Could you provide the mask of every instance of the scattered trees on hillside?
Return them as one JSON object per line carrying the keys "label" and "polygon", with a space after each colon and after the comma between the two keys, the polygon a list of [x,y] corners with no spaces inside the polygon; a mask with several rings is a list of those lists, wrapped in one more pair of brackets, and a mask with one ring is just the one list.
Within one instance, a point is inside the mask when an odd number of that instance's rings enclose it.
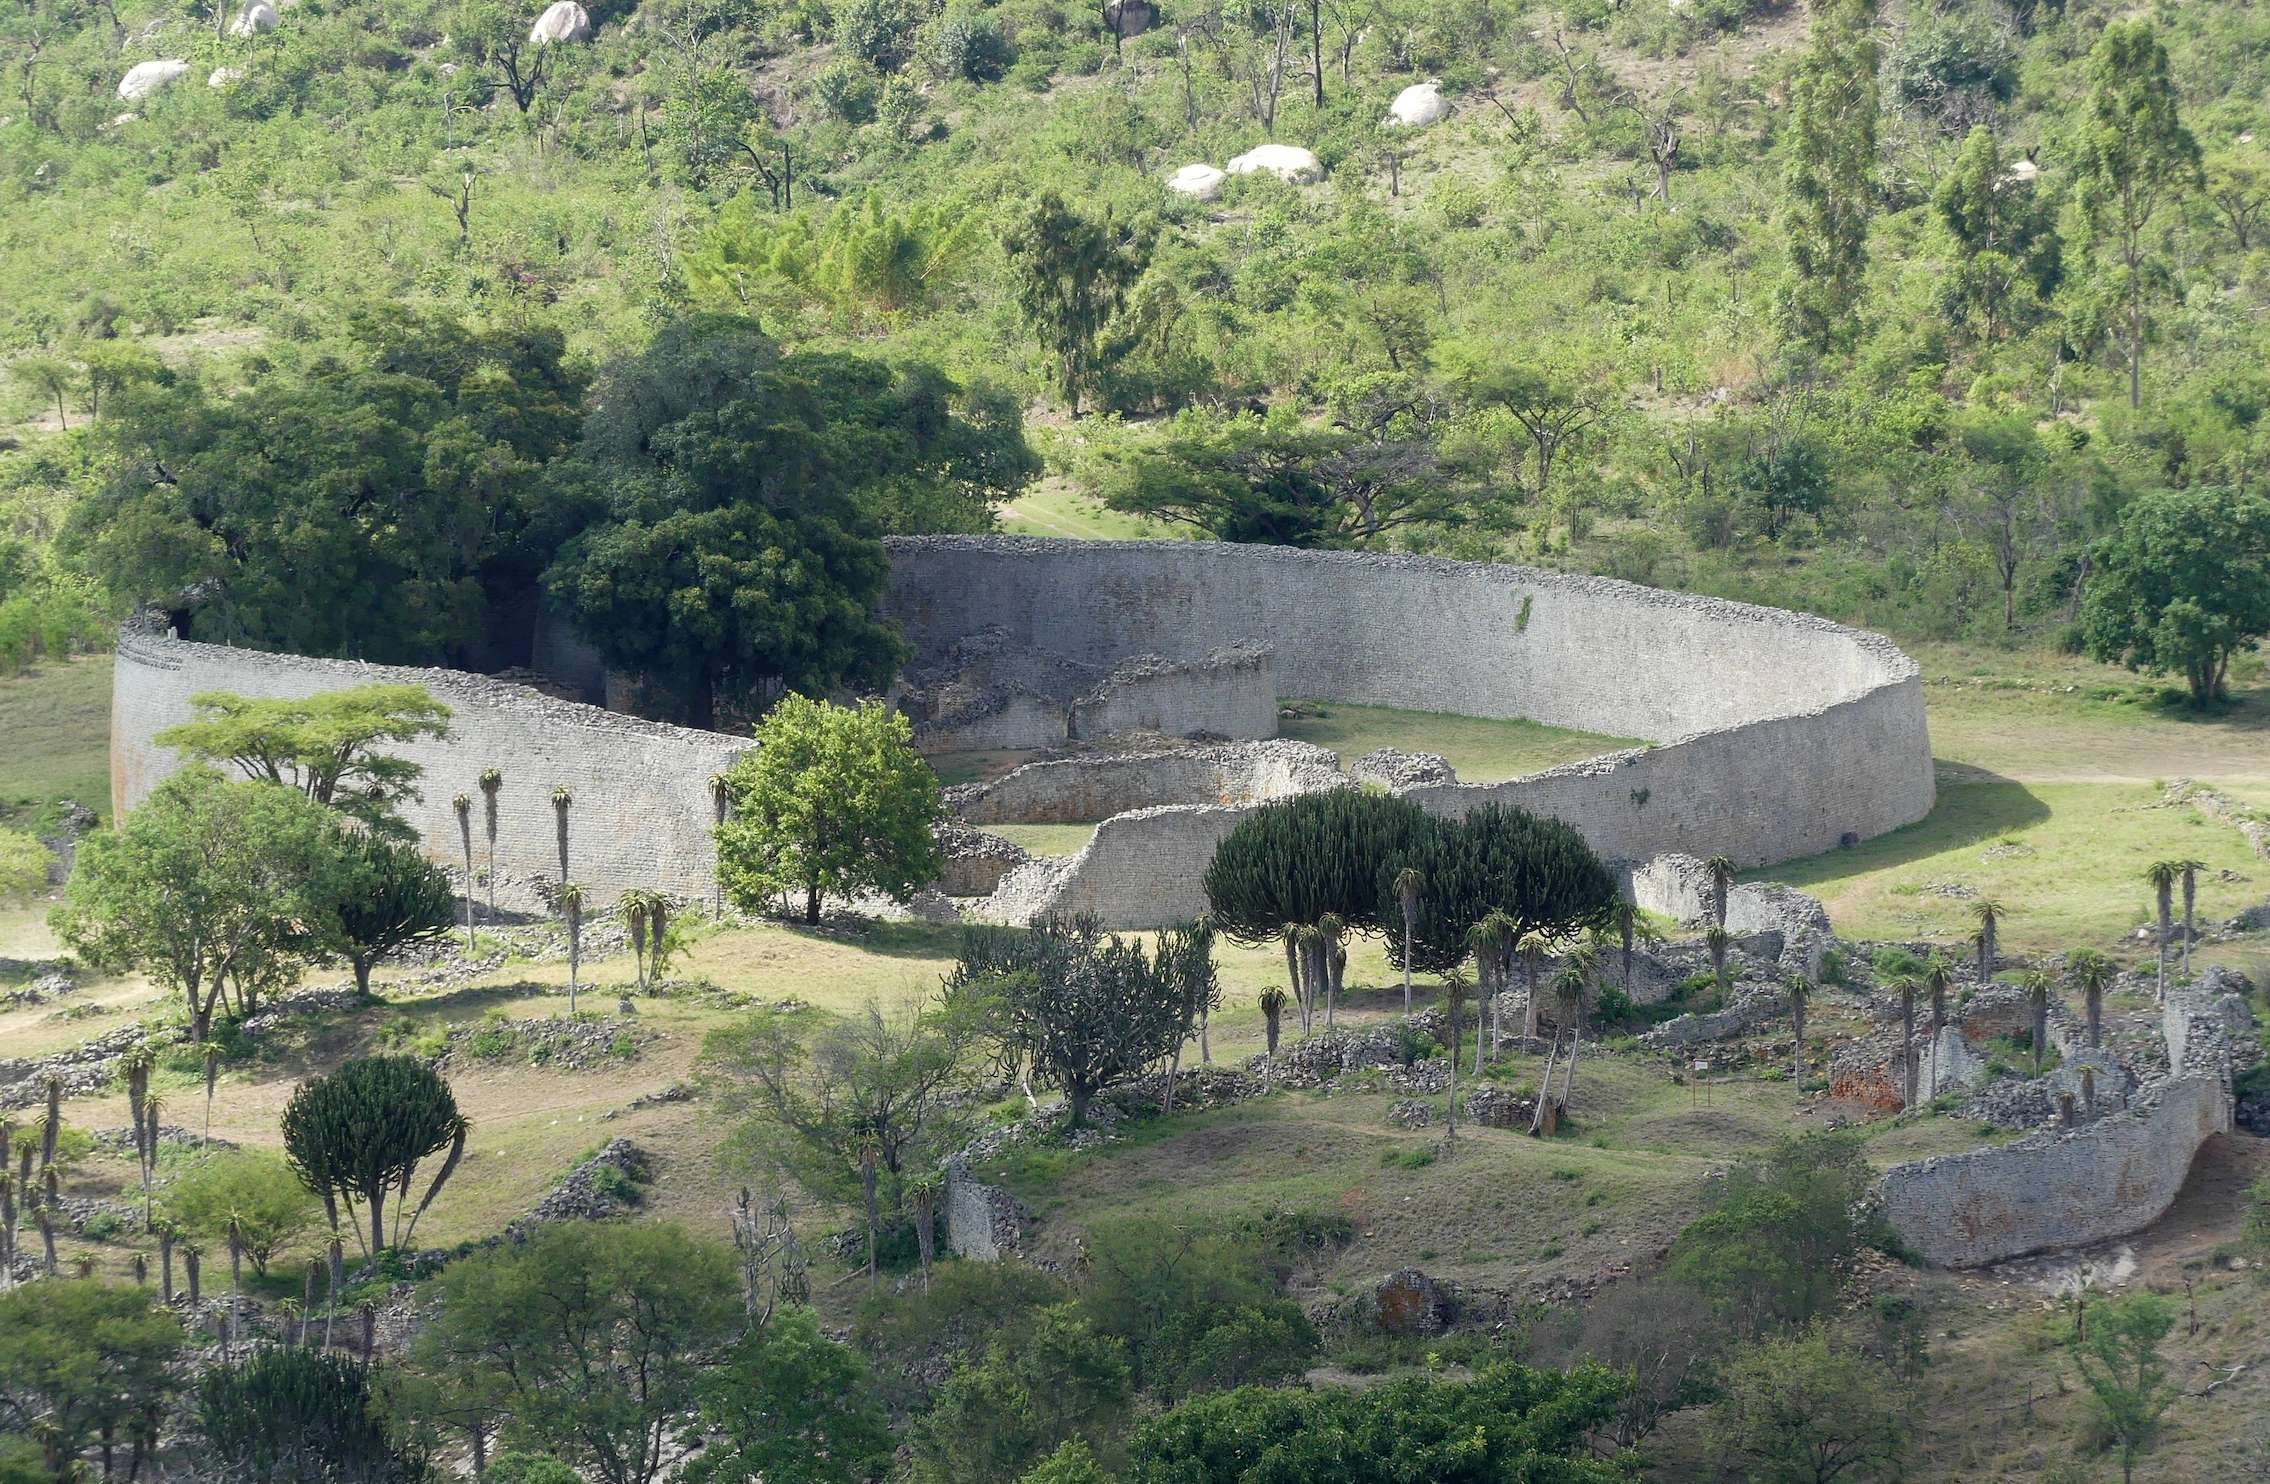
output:
{"label": "scattered trees on hillside", "polygon": [[1827,1484],[1895,1478],[1908,1450],[1912,1421],[1902,1389],[1888,1368],[1856,1346],[1817,1324],[1797,1335],[1765,1339],[1736,1354],[1724,1372],[1723,1397],[1713,1409],[1707,1435],[1714,1455],[1739,1465],[1748,1479],[1773,1484]]}
{"label": "scattered trees on hillside", "polygon": [[732,1141],[733,1156],[744,1165],[783,1171],[817,1199],[859,1205],[864,1212],[869,1283],[877,1281],[885,1211],[896,1224],[906,1210],[907,1181],[948,1148],[959,1123],[946,1096],[961,1083],[964,1058],[985,1028],[972,1007],[954,1003],[888,1012],[872,1002],[848,1021],[819,1020],[806,1010],[770,1008],[709,1034],[700,1061],[705,1080],[718,1094],[721,1111],[740,1120]]}
{"label": "scattered trees on hillside", "polygon": [[1852,342],[1858,328],[1854,313],[1867,260],[1867,227],[1878,206],[1877,0],[1821,0],[1813,6],[1811,39],[1790,88],[1791,151],[1786,181],[1789,203],[1785,218],[1795,279],[1787,309],[1788,328],[1798,340],[1823,349]]}
{"label": "scattered trees on hillside", "polygon": [[[26,1463],[36,1471],[10,1473],[10,1479],[77,1478],[80,1456],[99,1440],[126,1439],[131,1444],[130,1475],[151,1457],[170,1398],[180,1384],[173,1368],[186,1343],[177,1319],[152,1305],[145,1289],[88,1279],[50,1279],[0,1292],[0,1416],[6,1436],[36,1442]],[[11,1463],[8,1448],[0,1444],[0,1467]]]}
{"label": "scattered trees on hillside", "polygon": [[794,695],[784,697],[756,730],[757,747],[741,756],[726,775],[732,815],[716,828],[719,875],[727,897],[744,911],[764,911],[786,893],[800,894],[804,922],[817,924],[824,899],[874,891],[901,902],[938,877],[944,863],[932,829],[944,816],[939,781],[913,749],[911,726],[904,716],[872,700],[851,709]]}
{"label": "scattered trees on hillside", "polygon": [[2158,1350],[2175,1325],[2175,1312],[2167,1300],[2152,1293],[2137,1293],[2098,1305],[2090,1316],[2084,1335],[2072,1344],[2074,1366],[2088,1391],[2099,1426],[2112,1442],[2121,1463],[2124,1484],[2132,1484],[2136,1462],[2162,1434],[2166,1412],[2182,1390]]}
{"label": "scattered trees on hillside", "polygon": [[[415,944],[439,941],[451,934],[456,900],[445,872],[427,860],[416,846],[379,834],[338,829],[325,858],[319,861],[309,893],[314,909],[319,911],[324,945],[348,961],[359,991],[369,994],[371,973],[379,961]],[[467,915],[471,912],[472,889],[469,877],[466,886]]]}
{"label": "scattered trees on hillside", "polygon": [[1235,1484],[1249,1479],[1297,1479],[1306,1484],[1358,1484],[1384,1478],[1428,1479],[1443,1484],[1483,1484],[1509,1478],[1550,1478],[1572,1484],[1609,1484],[1631,1478],[1627,1459],[1595,1457],[1588,1440],[1611,1423],[1625,1382],[1595,1364],[1556,1373],[1500,1361],[1465,1381],[1409,1376],[1363,1390],[1339,1387],[1276,1390],[1248,1387],[1188,1401],[1139,1427],[1132,1441],[1127,1477],[1134,1484]]}
{"label": "scattered trees on hillside", "polygon": [[2141,368],[2146,331],[2144,299],[2153,268],[2144,234],[2159,208],[2203,187],[2200,146],[2182,122],[2168,57],[2150,20],[2140,18],[2108,24],[2089,61],[2090,90],[2084,144],[2082,197],[2093,227],[2110,238],[2124,278],[2129,407],[2141,406]]}
{"label": "scattered trees on hillside", "polygon": [[2094,573],[2083,598],[2082,619],[2088,649],[2094,657],[2152,673],[2182,673],[2195,706],[2226,699],[2230,659],[2270,631],[2270,500],[2229,488],[2197,488],[2142,496],[2123,510],[2117,530],[2094,547]]}
{"label": "scattered trees on hillside", "polygon": [[1147,220],[1121,223],[1107,207],[1100,220],[1090,221],[1053,190],[1041,191],[1001,236],[1021,316],[1053,364],[1058,387],[1073,416],[1078,417],[1082,394],[1094,386],[1099,370],[1095,358],[1097,340],[1149,263],[1157,228]]}
{"label": "scattered trees on hillside", "polygon": [[503,1397],[506,1441],[551,1451],[610,1484],[652,1484],[678,1449],[677,1422],[700,1406],[704,1363],[743,1332],[745,1313],[731,1252],[668,1225],[573,1222],[549,1226],[527,1241],[453,1262],[434,1283],[435,1316],[418,1343],[421,1362],[448,1376],[465,1376]]}
{"label": "scattered trees on hillside", "polygon": [[1743,1161],[1711,1192],[1708,1210],[1681,1233],[1671,1249],[1668,1275],[1711,1298],[1740,1333],[1753,1336],[1780,1325],[1806,1322],[1820,1314],[1838,1290],[1842,1265],[1878,1235],[1878,1228],[1864,1213],[1862,1199],[1875,1177],[1855,1136],[1826,1131],[1791,1138],[1760,1158]]}
{"label": "scattered trees on hillside", "polygon": [[1093,918],[1045,920],[1026,930],[974,927],[965,930],[958,961],[948,980],[948,997],[977,1017],[1006,1065],[1029,1064],[1037,1082],[1065,1093],[1072,1127],[1083,1127],[1094,1095],[1144,1074],[1175,1056],[1192,1029],[1197,985],[1212,978],[1208,935],[1202,932],[1163,935],[1155,947],[1103,933]]}
{"label": "scattered trees on hillside", "polygon": [[335,815],[302,795],[270,783],[228,783],[209,768],[191,765],[164,782],[116,830],[84,839],[63,903],[50,916],[60,937],[94,964],[141,971],[186,1002],[192,1040],[209,1040],[214,1010],[233,987],[238,1014],[249,1013],[257,995],[322,946],[324,906],[311,889],[334,845]]}
{"label": "scattered trees on hillside", "polygon": [[[342,1212],[369,1254],[376,1255],[391,1243],[384,1211],[389,1194],[399,1193],[391,1236],[405,1241],[462,1159],[469,1127],[442,1077],[421,1061],[404,1055],[350,1059],[331,1073],[302,1082],[288,1101],[281,1118],[285,1155],[300,1180],[321,1198],[334,1236],[338,1235]],[[407,1234],[401,1219],[420,1162],[446,1149],[447,1153],[411,1214]],[[367,1216],[367,1226],[355,1215],[358,1200]]]}
{"label": "scattered trees on hillside", "polygon": [[314,1220],[318,1201],[283,1157],[261,1149],[225,1149],[205,1153],[193,1166],[168,1180],[158,1195],[159,1215],[181,1233],[216,1248],[226,1245],[232,1232],[257,1273],[264,1276],[276,1251],[299,1236]]}
{"label": "scattered trees on hillside", "polygon": [[240,1362],[209,1367],[197,1379],[196,1402],[201,1441],[210,1460],[228,1476],[258,1484],[285,1484],[313,1477],[345,1484],[407,1484],[425,1473],[398,1455],[372,1369],[362,1362],[323,1351],[268,1344],[254,1349]]}

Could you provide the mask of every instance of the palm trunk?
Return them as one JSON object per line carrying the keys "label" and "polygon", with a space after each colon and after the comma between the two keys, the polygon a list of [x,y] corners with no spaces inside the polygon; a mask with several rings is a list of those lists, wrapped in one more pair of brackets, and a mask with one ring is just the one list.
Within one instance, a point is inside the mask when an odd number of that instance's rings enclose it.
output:
{"label": "palm trunk", "polygon": [[1550,1102],[1554,1074],[1558,1063],[1559,1037],[1557,1031],[1549,1046],[1547,1064],[1542,1077],[1534,1109],[1530,1133],[1532,1137],[1540,1136],[1546,1105]]}
{"label": "palm trunk", "polygon": [[1405,1018],[1412,1014],[1412,1004],[1413,996],[1411,958],[1414,928],[1412,911],[1407,905],[1403,912],[1404,925],[1402,979]]}
{"label": "palm trunk", "polygon": [[2172,923],[2169,887],[2159,887],[2158,906],[2157,996],[2159,1002],[2164,1003],[2167,986],[2169,949],[2172,932]]}
{"label": "palm trunk", "polygon": [[870,1154],[862,1158],[862,1179],[866,1222],[867,1274],[871,1293],[876,1290],[879,1282],[878,1251],[878,1175],[874,1157]]}
{"label": "palm trunk", "polygon": [[1801,999],[1793,1005],[1793,1025],[1795,1044],[1793,1055],[1793,1079],[1797,1096],[1801,1100],[1803,1095],[1806,1065],[1805,1052],[1805,1009]]}
{"label": "palm trunk", "polygon": [[1912,1111],[1917,1103],[1917,1076],[1918,1064],[1912,1043],[1914,1023],[1914,1001],[1912,991],[1903,993],[1902,999],[1904,1100],[1906,1108]]}

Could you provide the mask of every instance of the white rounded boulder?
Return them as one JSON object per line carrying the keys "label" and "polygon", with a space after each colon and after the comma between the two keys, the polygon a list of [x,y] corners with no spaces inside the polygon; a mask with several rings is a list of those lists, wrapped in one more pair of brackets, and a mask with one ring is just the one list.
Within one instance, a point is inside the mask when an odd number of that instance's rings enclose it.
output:
{"label": "white rounded boulder", "polygon": [[581,42],[589,39],[592,29],[588,11],[574,0],[555,0],[539,17],[532,27],[529,36],[530,41],[539,45],[557,42]]}
{"label": "white rounded boulder", "polygon": [[225,87],[242,80],[246,74],[242,68],[224,66],[216,69],[209,75],[207,84],[209,88],[217,89]]}
{"label": "white rounded boulder", "polygon": [[1441,93],[1439,82],[1430,80],[1404,88],[1392,102],[1388,123],[1405,128],[1422,128],[1438,122],[1448,115],[1449,107]]}
{"label": "white rounded boulder", "polygon": [[1322,179],[1323,169],[1317,157],[1309,149],[1281,144],[1266,144],[1229,160],[1226,172],[1232,176],[1266,172],[1290,183],[1299,184],[1313,183]]}
{"label": "white rounded boulder", "polygon": [[150,96],[171,85],[189,71],[189,63],[180,59],[159,59],[140,63],[128,70],[119,83],[116,92],[120,99],[133,100]]}
{"label": "white rounded boulder", "polygon": [[1166,183],[1167,189],[1202,201],[1213,200],[1219,195],[1225,176],[1225,171],[1204,163],[1193,163],[1180,168]]}
{"label": "white rounded boulder", "polygon": [[248,38],[275,30],[281,22],[278,12],[267,0],[251,0],[229,27],[231,35],[241,38]]}

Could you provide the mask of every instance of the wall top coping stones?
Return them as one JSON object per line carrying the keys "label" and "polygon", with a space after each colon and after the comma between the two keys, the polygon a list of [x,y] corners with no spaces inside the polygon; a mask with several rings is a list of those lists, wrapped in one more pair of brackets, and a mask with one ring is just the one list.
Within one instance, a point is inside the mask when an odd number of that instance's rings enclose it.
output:
{"label": "wall top coping stones", "polygon": [[[1386,552],[1324,551],[1254,544],[1199,541],[1165,544],[1165,549],[1179,552],[1197,550],[1229,560],[1324,565],[1466,576],[1514,587],[1598,597],[1679,611],[1731,624],[1762,624],[1845,638],[1884,667],[1880,684],[1920,677],[1918,664],[1886,636],[1844,625],[1816,615],[1655,588],[1609,578],[1512,565]],[[1061,556],[1080,552],[1161,551],[1163,543],[1143,540],[1086,540],[1008,535],[886,536],[885,545],[892,554],[933,550],[974,551],[1010,556]]]}

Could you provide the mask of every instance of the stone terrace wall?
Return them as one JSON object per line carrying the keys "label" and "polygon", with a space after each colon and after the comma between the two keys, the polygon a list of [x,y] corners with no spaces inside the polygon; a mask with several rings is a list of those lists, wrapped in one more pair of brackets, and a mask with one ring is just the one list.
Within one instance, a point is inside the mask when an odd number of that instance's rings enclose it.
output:
{"label": "stone terrace wall", "polygon": [[1898,1166],[1887,1172],[1877,1187],[1885,1216],[1904,1241],[1932,1264],[1953,1267],[1976,1266],[2034,1252],[2083,1245],[2135,1232],[2156,1220],[2173,1204],[2201,1143],[2231,1127],[2231,1098],[2227,1083],[2214,1076],[2176,1076],[2149,1087],[2130,1109],[2068,1131],[2043,1131],[2007,1145]]}
{"label": "stone terrace wall", "polygon": [[491,765],[502,770],[497,853],[501,904],[529,907],[534,900],[514,883],[559,876],[552,790],[565,785],[575,796],[570,812],[570,874],[603,904],[632,886],[705,897],[713,888],[709,775],[724,769],[747,744],[743,739],[656,723],[548,697],[523,687],[455,671],[397,668],[231,649],[133,629],[121,635],[114,677],[111,760],[113,810],[128,811],[180,765],[175,753],[150,741],[155,732],[191,717],[190,695],[215,689],[255,697],[298,697],[371,683],[417,683],[454,709],[451,736],[391,749],[423,767],[422,791],[404,810],[434,860],[461,868],[462,855],[451,797],[461,791],[474,796],[475,868],[487,864],[477,776]]}
{"label": "stone terrace wall", "polygon": [[1108,926],[1131,929],[1163,927],[1185,922],[1208,909],[1200,878],[1214,851],[1245,811],[1209,806],[1169,806],[1122,813],[1104,821],[1085,847],[1072,857],[1039,857],[1009,872],[991,898],[973,908],[983,919],[1022,926],[1046,915],[1097,914]]}
{"label": "stone terrace wall", "polygon": [[1349,783],[1334,753],[1309,743],[1273,741],[1107,755],[1085,755],[1025,764],[988,783],[961,786],[949,792],[948,803],[959,817],[974,824],[1066,824],[1098,821],[1132,810],[1175,804],[1204,803],[1236,807]]}
{"label": "stone terrace wall", "polygon": [[1278,697],[1272,653],[1266,645],[1239,645],[1222,647],[1196,661],[1136,659],[1118,664],[1093,693],[1073,703],[1068,732],[1072,739],[1097,739],[1135,731],[1180,736],[1206,735],[1239,739],[1274,737],[1278,727]]}
{"label": "stone terrace wall", "polygon": [[1413,795],[1447,814],[1495,797],[1566,819],[1611,858],[1639,860],[1668,850],[1727,855],[1748,867],[1815,853],[1921,819],[1934,797],[1920,677],[1912,661],[1884,639],[1803,615],[1522,568],[1395,555],[1314,552],[1209,542],[1081,542],[1000,537],[894,538],[889,606],[921,657],[946,654],[960,637],[996,626],[1015,640],[1098,665],[1143,652],[1194,661],[1226,642],[1270,644],[1282,694],[1486,717],[1519,717],[1661,743],[1497,785],[1443,785]]}

